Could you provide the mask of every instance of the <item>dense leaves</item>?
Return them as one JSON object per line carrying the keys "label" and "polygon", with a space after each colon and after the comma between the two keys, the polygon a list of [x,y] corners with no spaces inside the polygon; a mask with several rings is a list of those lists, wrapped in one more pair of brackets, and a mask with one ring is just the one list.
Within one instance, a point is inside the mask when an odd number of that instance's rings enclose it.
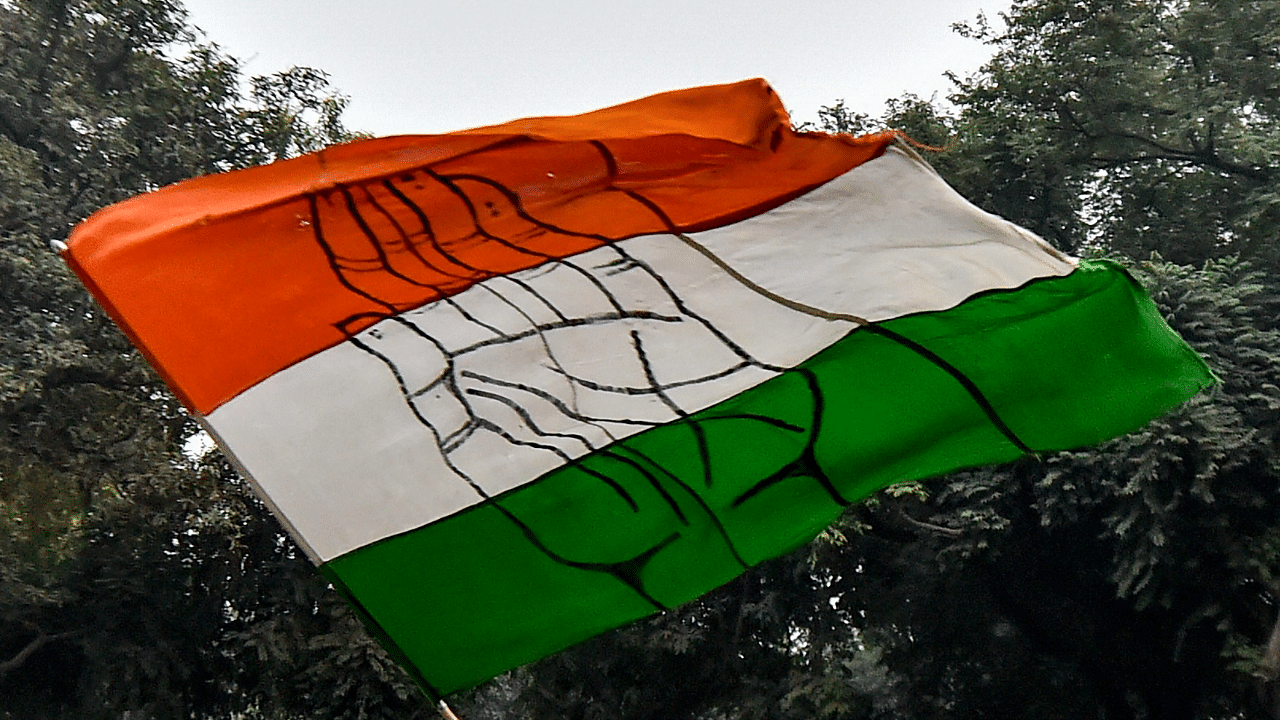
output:
{"label": "dense leaves", "polygon": [[423,703],[218,456],[198,453],[198,429],[126,340],[99,311],[49,247],[100,206],[188,177],[275,159],[347,139],[339,118],[346,99],[329,91],[323,73],[303,68],[251,80],[245,96],[238,63],[191,33],[180,5],[162,0],[36,0],[0,3],[0,381],[0,718],[145,717],[403,717]]}
{"label": "dense leaves", "polygon": [[[853,509],[813,545],[769,563],[704,598],[497,679],[453,702],[467,720],[510,718],[764,720],[899,718],[1280,718],[1280,139],[1280,3],[1275,0],[1017,0],[1002,21],[976,20],[957,29],[991,47],[992,58],[975,76],[960,78],[948,105],[905,95],[876,120],[838,103],[819,111],[819,129],[851,133],[893,126],[936,151],[928,158],[965,196],[1074,252],[1124,258],[1174,327],[1209,360],[1222,385],[1139,431],[1104,445],[894,488]],[[0,9],[0,718],[423,718],[433,712],[296,551],[217,453],[204,453],[195,425],[47,248],[96,207],[182,178],[286,157],[350,137],[340,122],[345,101],[311,68],[245,80],[236,61],[189,31],[181,6],[169,0],[8,0]]]}
{"label": "dense leaves", "polygon": [[1280,5],[1267,1],[1183,2],[1054,0],[1014,3],[1007,30],[998,33],[981,21],[960,30],[993,45],[997,55],[977,76],[960,82],[957,100],[962,108],[966,138],[974,141],[991,177],[977,197],[1071,250],[1086,245],[1137,257],[1155,249],[1173,261],[1193,263],[1237,253],[1275,262],[1280,167]]}
{"label": "dense leaves", "polygon": [[[694,605],[535,665],[524,677],[523,707],[531,717],[724,718],[1201,718],[1280,717],[1280,582],[1280,478],[1276,440],[1280,425],[1280,278],[1276,274],[1280,236],[1280,2],[1016,1],[1000,28],[982,18],[957,29],[992,46],[993,58],[973,77],[959,78],[949,107],[905,95],[877,121],[838,103],[819,111],[818,129],[850,133],[894,126],[922,144],[946,149],[928,158],[962,193],[987,209],[1018,221],[1071,252],[1126,258],[1174,327],[1208,360],[1223,384],[1140,431],[1098,447],[953,476],[893,491],[849,512],[842,524],[807,550],[758,570]],[[646,701],[627,704],[628,690]]]}

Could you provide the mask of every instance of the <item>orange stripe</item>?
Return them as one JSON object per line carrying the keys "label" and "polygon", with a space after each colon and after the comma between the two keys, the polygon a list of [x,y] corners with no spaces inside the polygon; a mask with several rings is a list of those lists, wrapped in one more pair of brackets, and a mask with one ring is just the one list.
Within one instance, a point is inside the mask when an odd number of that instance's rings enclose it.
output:
{"label": "orange stripe", "polygon": [[68,262],[191,409],[204,414],[275,372],[339,342],[381,318],[457,293],[484,279],[581,252],[610,241],[670,230],[689,232],[731,223],[773,208],[880,154],[894,136],[887,133],[857,139],[792,132],[784,110],[766,83],[758,80],[667,93],[575,117],[531,119],[449,135],[392,137],[359,142],[267,166],[191,180],[104,209],[76,228],[69,241]]}

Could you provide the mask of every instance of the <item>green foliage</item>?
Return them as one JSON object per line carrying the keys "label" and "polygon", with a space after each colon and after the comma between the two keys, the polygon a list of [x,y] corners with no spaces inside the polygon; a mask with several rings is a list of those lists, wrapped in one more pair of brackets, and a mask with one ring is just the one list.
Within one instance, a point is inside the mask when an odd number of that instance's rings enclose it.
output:
{"label": "green foliage", "polygon": [[[981,22],[959,26],[962,32],[993,45],[997,55],[974,77],[960,82],[955,101],[963,108],[964,124],[980,132],[967,138],[978,152],[999,160],[989,198],[992,205],[1071,249],[1087,244],[1136,257],[1155,250],[1176,262],[1194,263],[1235,253],[1275,260],[1278,212],[1275,193],[1280,177],[1280,4],[1267,1],[1024,1],[1014,2],[1002,33]],[[1083,209],[1087,223],[1066,222]]]}
{"label": "green foliage", "polygon": [[[1280,717],[1280,545],[1280,413],[1280,279],[1276,275],[1280,162],[1280,2],[1202,2],[1017,0],[999,29],[981,18],[958,31],[992,46],[993,58],[973,77],[959,79],[949,107],[908,95],[891,103],[876,120],[838,103],[820,110],[816,130],[852,133],[895,127],[922,144],[946,149],[928,158],[963,195],[1074,252],[1125,258],[1171,324],[1208,360],[1223,384],[1137,432],[1097,447],[950,476],[888,492],[856,508],[809,548],[767,565],[691,606],[532,666],[523,705],[531,718],[572,716],[603,705],[622,718],[1109,718],[1203,718]],[[679,637],[679,660],[625,655],[619,637],[641,647],[645,638]],[[647,707],[624,706],[617,699],[635,688],[654,688]],[[608,657],[612,672],[595,674],[596,652]],[[698,687],[691,699],[670,689]]]}
{"label": "green foliage", "polygon": [[[928,158],[963,195],[1072,251],[1126,258],[1169,321],[1210,363],[1223,384],[1135,433],[1103,445],[895,488],[855,508],[810,546],[765,565],[706,597],[507,675],[453,702],[466,720],[566,718],[769,720],[959,717],[1157,719],[1280,717],[1280,379],[1280,1],[1016,0],[1000,28],[981,18],[958,29],[993,49],[990,63],[957,83],[949,105],[904,95],[875,120],[839,102],[819,112],[818,130],[857,133],[890,126],[939,151]],[[0,3],[0,630],[0,718],[425,718],[432,712],[219,456],[192,451],[200,430],[47,248],[95,208],[191,176],[280,159],[354,137],[340,124],[344,103],[319,71],[303,68],[243,82],[238,63],[191,33],[180,6],[168,0],[14,0]]]}
{"label": "green foliage", "polygon": [[33,0],[0,3],[0,578],[0,718],[404,717],[423,701],[220,458],[186,451],[199,429],[48,247],[101,205],[192,176],[276,159],[352,138],[339,121],[346,99],[329,91],[324,74],[304,67],[253,80],[245,97],[238,63],[191,33],[180,5],[166,0]]}

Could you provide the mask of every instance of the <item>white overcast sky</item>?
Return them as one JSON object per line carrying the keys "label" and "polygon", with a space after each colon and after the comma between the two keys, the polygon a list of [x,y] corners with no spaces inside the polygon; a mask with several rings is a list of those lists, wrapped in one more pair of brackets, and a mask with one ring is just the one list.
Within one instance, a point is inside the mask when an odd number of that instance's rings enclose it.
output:
{"label": "white overcast sky", "polygon": [[573,114],[671,89],[763,77],[772,83],[797,121],[816,119],[816,109],[842,98],[853,109],[878,116],[886,99],[907,92],[944,98],[951,88],[943,72],[972,73],[990,56],[989,48],[953,33],[952,22],[972,20],[981,10],[995,23],[1008,0],[772,0],[645,0],[470,0],[466,2],[419,2],[405,0],[185,0],[192,22],[244,65],[248,75],[268,74],[302,64],[327,71],[335,88],[351,97],[347,126],[379,135],[445,132],[527,116]]}

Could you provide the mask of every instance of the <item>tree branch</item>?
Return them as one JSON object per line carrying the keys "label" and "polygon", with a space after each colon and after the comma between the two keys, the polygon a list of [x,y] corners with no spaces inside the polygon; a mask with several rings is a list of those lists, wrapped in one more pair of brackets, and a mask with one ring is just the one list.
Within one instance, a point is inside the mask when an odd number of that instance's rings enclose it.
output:
{"label": "tree branch", "polygon": [[1277,618],[1273,625],[1263,658],[1262,665],[1268,682],[1274,682],[1280,675],[1280,613],[1277,613]]}
{"label": "tree branch", "polygon": [[37,636],[12,658],[0,664],[0,677],[17,668],[24,664],[29,657],[49,641],[49,636],[42,633]]}
{"label": "tree branch", "polygon": [[[1211,167],[1232,174],[1263,182],[1269,181],[1274,173],[1272,168],[1239,164],[1227,160],[1218,155],[1213,136],[1214,126],[1211,122],[1205,145],[1201,147],[1191,137],[1192,151],[1166,145],[1152,138],[1131,132],[1110,130],[1099,133],[1091,132],[1083,121],[1079,119],[1066,102],[1058,102],[1056,109],[1059,117],[1087,139],[1097,141],[1109,137],[1127,139],[1157,150],[1160,154],[1144,154],[1125,159],[1120,162],[1139,162],[1149,160],[1176,160]],[[1105,161],[1111,158],[1099,157],[1094,159]]]}
{"label": "tree branch", "polygon": [[1168,146],[1153,139],[1130,132],[1114,131],[1107,133],[1115,137],[1127,139],[1146,145],[1160,151],[1164,155],[1151,157],[1154,159],[1180,159],[1218,169],[1233,174],[1264,182],[1271,178],[1272,174],[1270,168],[1243,165],[1225,160],[1212,150],[1213,145],[1211,141],[1205,150],[1189,151]]}
{"label": "tree branch", "polygon": [[[1280,693],[1277,688],[1277,680],[1280,676],[1280,611],[1276,616],[1261,663],[1262,677],[1257,678],[1257,689],[1259,697],[1267,707],[1270,715],[1274,718],[1280,719]],[[1272,583],[1267,583],[1269,592],[1273,598],[1280,597],[1280,584]]]}
{"label": "tree branch", "polygon": [[920,528],[952,537],[958,537],[963,535],[963,531],[958,529],[946,527],[918,520],[910,516],[904,511],[900,511],[901,517],[913,525]]}
{"label": "tree branch", "polygon": [[0,679],[10,672],[20,667],[37,651],[49,642],[70,637],[75,632],[68,632],[51,635],[45,634],[42,630],[38,630],[38,635],[13,657],[0,664]]}
{"label": "tree branch", "polygon": [[56,1],[50,10],[49,21],[45,36],[46,48],[41,65],[37,72],[36,83],[36,99],[40,104],[41,112],[48,107],[50,99],[51,80],[50,73],[55,63],[55,58],[61,47],[65,34],[64,26],[67,22],[68,3],[64,0]]}

